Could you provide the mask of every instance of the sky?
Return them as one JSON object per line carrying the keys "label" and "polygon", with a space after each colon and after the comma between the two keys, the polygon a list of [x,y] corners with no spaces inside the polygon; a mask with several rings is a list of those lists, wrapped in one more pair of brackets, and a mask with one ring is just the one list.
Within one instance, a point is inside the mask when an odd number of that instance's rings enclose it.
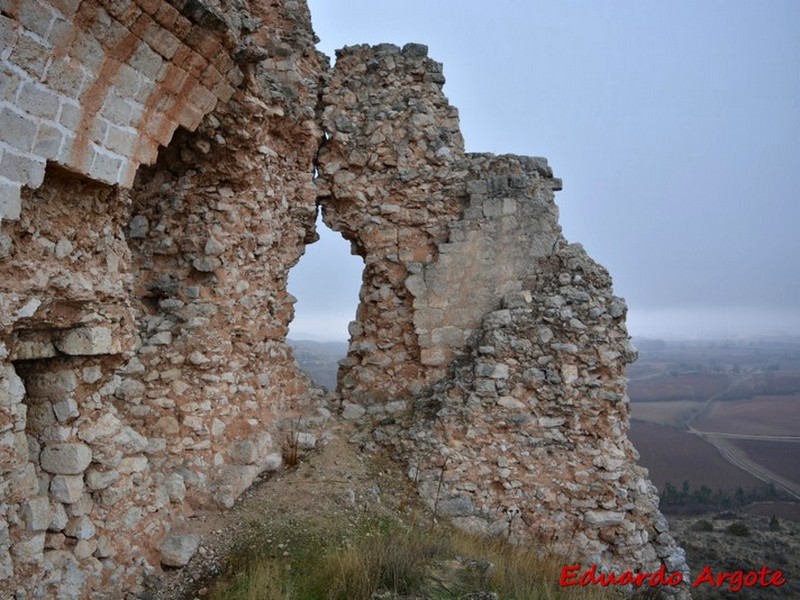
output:
{"label": "sky", "polygon": [[[672,0],[668,1],[523,0],[309,0],[314,28],[321,41],[318,48],[333,58],[335,49],[359,43],[425,43],[431,57],[444,64],[446,96],[459,110],[467,151],[545,156],[565,187],[555,195],[566,240],[582,243],[592,257],[611,271],[616,295],[626,298],[631,335],[666,338],[737,337],[760,334],[800,334],[800,4],[797,0]],[[347,323],[354,318],[363,262],[349,255],[349,243],[321,226],[322,241],[312,245],[290,275],[290,291],[298,298],[292,338],[347,340]]]}

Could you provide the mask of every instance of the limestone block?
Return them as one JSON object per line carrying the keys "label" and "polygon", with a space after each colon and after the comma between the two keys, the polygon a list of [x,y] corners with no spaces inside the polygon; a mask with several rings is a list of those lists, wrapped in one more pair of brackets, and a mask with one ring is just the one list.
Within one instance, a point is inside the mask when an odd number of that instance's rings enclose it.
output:
{"label": "limestone block", "polygon": [[447,361],[447,356],[441,348],[426,348],[421,351],[420,356],[420,363],[427,366],[439,366],[444,365]]}
{"label": "limestone block", "polygon": [[195,259],[192,263],[193,267],[198,271],[207,273],[212,272],[221,267],[222,263],[218,258],[212,257],[203,257]]}
{"label": "limestone block", "polygon": [[522,402],[510,396],[503,396],[498,399],[497,402],[498,405],[511,410],[518,410],[525,409],[526,405]]}
{"label": "limestone block", "polygon": [[83,477],[80,475],[56,475],[51,479],[50,486],[50,491],[54,499],[65,504],[71,504],[79,501],[83,493],[84,487]]}
{"label": "limestone block", "polygon": [[68,523],[63,532],[68,536],[81,540],[88,540],[95,536],[96,528],[90,517],[83,515],[70,518]]}
{"label": "limestone block", "polygon": [[4,220],[16,220],[20,217],[21,203],[21,184],[12,182],[0,181],[0,224]]}
{"label": "limestone block", "polygon": [[66,399],[53,403],[53,410],[57,420],[63,422],[78,418],[79,413],[76,402],[73,398],[66,398]]}
{"label": "limestone block", "polygon": [[34,535],[26,539],[21,540],[11,546],[11,551],[17,561],[27,563],[37,563],[41,562],[43,553],[46,534],[42,532]]}
{"label": "limestone block", "polygon": [[437,504],[436,509],[438,513],[451,517],[466,517],[471,515],[474,511],[474,503],[470,498],[461,497],[457,498],[452,498],[441,501]]}
{"label": "limestone block", "polygon": [[[4,134],[3,138],[6,143],[23,152],[29,152],[32,150],[37,130],[37,121],[33,116],[13,110],[9,107],[4,107],[0,112],[0,130]],[[15,180],[24,184],[28,182],[19,180]]]}
{"label": "limestone block", "polygon": [[355,404],[345,402],[343,405],[342,418],[349,420],[357,420],[361,418],[366,414],[366,410],[363,406]]}
{"label": "limestone block", "polygon": [[156,346],[166,345],[170,345],[172,343],[173,339],[172,333],[168,331],[161,331],[154,335],[148,340],[148,344]]}
{"label": "limestone block", "polygon": [[186,488],[183,477],[177,473],[173,473],[166,477],[163,486],[166,493],[170,501],[180,503],[185,499]]}
{"label": "limestone block", "polygon": [[25,502],[22,507],[22,516],[27,528],[32,531],[41,531],[46,530],[51,520],[51,513],[49,500],[45,497],[31,499]]}
{"label": "limestone block", "polygon": [[69,330],[60,340],[56,340],[55,344],[58,350],[66,354],[76,356],[111,354],[117,351],[114,344],[111,330],[105,327],[79,327],[74,329]]}
{"label": "limestone block", "polygon": [[94,383],[98,381],[102,378],[102,370],[100,366],[94,365],[82,369],[82,378],[84,382],[90,384]]}
{"label": "limestone block", "polygon": [[131,220],[129,226],[129,237],[133,239],[141,239],[146,237],[149,230],[149,221],[144,215],[136,215]]}
{"label": "limestone block", "polygon": [[90,465],[92,458],[92,452],[89,446],[79,443],[62,443],[45,446],[40,455],[40,461],[42,469],[48,473],[70,475],[76,475],[81,473]]}
{"label": "limestone block", "polygon": [[115,390],[114,395],[119,398],[130,402],[138,399],[142,397],[146,389],[144,384],[140,381],[133,379],[123,379],[120,384],[119,387]]}
{"label": "limestone block", "polygon": [[206,255],[214,256],[218,256],[222,254],[225,250],[225,246],[219,241],[210,236],[205,245],[204,250]]}
{"label": "limestone block", "polygon": [[93,468],[88,470],[85,477],[87,486],[94,491],[102,490],[108,487],[119,478],[119,473],[116,471],[103,471]]}
{"label": "limestone block", "polygon": [[53,503],[50,522],[47,528],[49,532],[58,532],[63,531],[67,524],[69,519],[63,504],[55,502],[57,503]]}
{"label": "limestone block", "polygon": [[161,544],[160,550],[161,554],[161,563],[166,566],[175,567],[181,567],[186,565],[197,551],[200,541],[200,536],[196,534],[172,534],[165,537]]}
{"label": "limestone block", "polygon": [[561,377],[565,384],[569,384],[572,383],[578,379],[578,370],[577,366],[567,364],[562,366],[561,371]]}
{"label": "limestone block", "polygon": [[11,406],[22,401],[25,394],[25,388],[21,378],[16,373],[12,365],[5,365],[0,368],[0,406]]}
{"label": "limestone block", "polygon": [[109,537],[104,535],[97,538],[96,543],[96,548],[94,554],[97,558],[107,558],[112,557],[116,554],[116,550],[113,545]]}
{"label": "limestone block", "polygon": [[135,456],[133,457],[127,457],[121,460],[117,468],[118,472],[122,474],[138,473],[146,470],[148,466],[148,459],[143,456]]}
{"label": "limestone block", "polygon": [[587,511],[585,514],[586,521],[591,525],[595,527],[601,527],[619,524],[625,519],[625,512],[618,512],[602,510],[598,510],[596,511]]}
{"label": "limestone block", "polygon": [[97,542],[93,539],[80,539],[73,549],[73,552],[76,558],[81,559],[89,558],[95,551],[97,547]]}

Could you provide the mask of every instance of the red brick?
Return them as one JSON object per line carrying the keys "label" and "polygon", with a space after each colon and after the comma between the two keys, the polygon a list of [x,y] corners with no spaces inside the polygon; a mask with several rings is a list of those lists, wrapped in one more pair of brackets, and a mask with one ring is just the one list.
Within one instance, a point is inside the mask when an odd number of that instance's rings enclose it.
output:
{"label": "red brick", "polygon": [[163,2],[163,0],[136,0],[136,2],[142,10],[151,15],[157,12],[157,11]]}
{"label": "red brick", "polygon": [[178,38],[183,40],[191,32],[192,24],[189,20],[182,16],[180,16],[176,21],[172,30],[172,31]]}
{"label": "red brick", "polygon": [[154,17],[161,25],[168,29],[172,29],[180,15],[177,10],[165,2],[163,2],[154,16]]}
{"label": "red brick", "polygon": [[217,85],[223,78],[219,72],[213,65],[209,64],[209,65],[204,71],[200,79],[205,87],[210,89]]}

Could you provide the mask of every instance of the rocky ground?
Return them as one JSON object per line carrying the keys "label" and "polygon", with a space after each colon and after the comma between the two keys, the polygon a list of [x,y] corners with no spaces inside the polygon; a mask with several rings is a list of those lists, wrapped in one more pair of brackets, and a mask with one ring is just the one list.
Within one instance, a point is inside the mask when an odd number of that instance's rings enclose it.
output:
{"label": "rocky ground", "polygon": [[[248,490],[231,510],[223,513],[199,513],[191,517],[192,532],[203,535],[199,550],[186,567],[166,571],[162,576],[149,578],[147,593],[136,600],[202,600],[219,597],[215,584],[232,581],[252,556],[284,557],[283,564],[288,567],[304,544],[312,544],[313,548],[349,546],[355,536],[376,534],[377,529],[365,530],[364,523],[398,523],[414,525],[436,544],[447,544],[431,532],[438,531],[444,538],[448,535],[446,526],[421,504],[411,481],[397,464],[382,455],[363,452],[354,441],[353,425],[339,423],[318,438],[317,449],[301,454],[296,465],[267,476]],[[472,600],[497,600],[508,595],[489,591],[488,574],[497,567],[503,569],[514,561],[508,557],[492,558],[483,553],[487,549],[477,545],[474,552],[441,558],[442,554],[431,554],[422,592],[408,596],[386,592],[373,594],[374,600],[403,600],[427,598],[468,598]],[[562,560],[553,557],[539,566],[525,570],[525,580],[535,579],[551,591],[540,593],[513,594],[515,598],[586,598],[595,600],[619,597],[618,590],[574,588],[559,590],[557,582]],[[464,594],[457,591],[468,586],[474,591]],[[259,590],[259,598],[275,597]]]}
{"label": "rocky ground", "polygon": [[354,522],[366,512],[376,516],[392,516],[406,514],[416,500],[408,478],[390,460],[360,453],[357,447],[347,441],[351,434],[350,427],[346,424],[333,428],[318,440],[318,450],[300,456],[297,465],[267,476],[252,487],[231,510],[223,513],[199,513],[193,516],[194,532],[204,535],[198,552],[185,568],[168,571],[160,581],[152,580],[150,598],[161,600],[181,600],[208,597],[211,583],[224,569],[231,554],[252,547],[274,546],[276,551],[292,543],[291,524],[301,527],[303,523],[321,517],[340,528],[342,523]]}
{"label": "rocky ground", "polygon": [[693,578],[697,578],[708,565],[715,575],[725,572],[746,571],[758,571],[765,566],[772,570],[782,570],[788,583],[780,587],[758,588],[743,588],[735,592],[730,589],[727,583],[722,586],[714,586],[704,583],[693,589],[693,598],[749,600],[755,599],[800,598],[800,522],[780,519],[770,527],[770,518],[728,512],[724,513],[692,516],[668,517],[672,532],[677,541],[686,551]]}

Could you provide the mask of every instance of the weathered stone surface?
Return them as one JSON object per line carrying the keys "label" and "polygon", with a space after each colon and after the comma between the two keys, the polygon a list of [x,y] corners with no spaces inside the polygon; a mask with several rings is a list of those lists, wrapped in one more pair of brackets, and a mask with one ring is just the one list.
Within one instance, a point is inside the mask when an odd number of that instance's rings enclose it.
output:
{"label": "weathered stone surface", "polygon": [[65,354],[78,356],[83,355],[91,355],[108,354],[114,352],[114,346],[112,333],[107,327],[81,327],[70,330],[62,337],[55,342],[56,348]]}
{"label": "weathered stone surface", "polygon": [[71,518],[64,530],[65,535],[81,540],[87,540],[95,536],[96,527],[89,517],[84,515]]}
{"label": "weathered stone surface", "polygon": [[[649,570],[678,553],[670,536],[654,546],[658,499],[626,438],[625,365],[636,358],[624,325],[625,303],[613,295],[609,274],[590,259],[579,245],[568,245],[561,235],[553,193],[562,187],[543,158],[465,153],[456,114],[442,93],[441,67],[420,48],[385,45],[349,47],[339,52],[333,74],[323,94],[323,123],[330,137],[320,152],[320,193],[326,223],[349,239],[366,264],[356,323],[351,324],[349,356],[340,363],[339,382],[344,418],[372,420],[373,440],[392,448],[414,468],[421,495],[432,507],[481,531],[495,531],[526,545],[543,539],[577,558],[612,568]],[[383,422],[374,406],[409,397],[416,398],[413,416]],[[521,518],[506,520],[511,505]],[[675,559],[676,569],[686,571],[686,565]],[[487,473],[485,463],[499,465]]]}
{"label": "weathered stone surface", "polygon": [[[624,328],[625,304],[611,293],[609,275],[561,237],[553,194],[561,185],[543,158],[465,153],[456,110],[443,97],[443,69],[420,44],[351,47],[341,51],[333,71],[316,49],[307,8],[301,0],[235,2],[223,10],[205,2],[85,2],[13,3],[3,7],[0,28],[6,49],[0,56],[0,305],[0,589],[24,590],[19,597],[120,597],[138,592],[169,528],[196,510],[230,506],[261,472],[280,469],[288,423],[302,423],[297,445],[309,450],[325,439],[319,430],[332,415],[316,412],[318,399],[285,342],[294,300],[286,290],[287,273],[315,237],[317,206],[366,261],[361,303],[340,374],[342,418],[383,423],[366,434],[414,465],[423,498],[459,525],[524,541],[574,534],[576,557],[599,556],[603,566],[648,567],[660,560],[680,569],[685,564],[657,510],[657,498],[625,437],[627,425],[624,367],[634,355]],[[167,536],[163,565],[184,565],[198,545],[192,536]]]}
{"label": "weathered stone surface", "polygon": [[32,531],[42,531],[48,528],[51,520],[51,513],[49,500],[45,497],[30,499],[23,504],[22,515],[28,529]]}
{"label": "weathered stone surface", "polygon": [[200,543],[201,537],[195,534],[171,534],[164,538],[161,544],[160,550],[161,554],[161,564],[172,567],[180,567],[186,565],[196,552]]}
{"label": "weathered stone surface", "polygon": [[40,461],[42,469],[52,474],[74,475],[82,473],[90,465],[92,458],[92,451],[90,447],[84,444],[76,443],[64,443],[45,446],[42,450]]}
{"label": "weathered stone surface", "polygon": [[54,499],[65,504],[72,504],[80,500],[84,489],[83,475],[57,475],[51,478],[50,487],[50,491]]}

